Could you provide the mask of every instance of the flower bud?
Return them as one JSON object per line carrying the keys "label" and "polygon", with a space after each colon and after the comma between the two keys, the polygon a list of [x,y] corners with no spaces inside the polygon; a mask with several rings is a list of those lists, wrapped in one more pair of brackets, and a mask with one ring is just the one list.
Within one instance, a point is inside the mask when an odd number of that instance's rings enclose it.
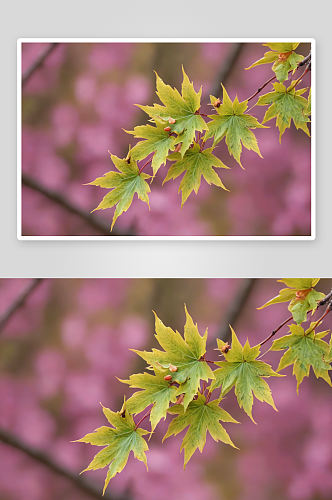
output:
{"label": "flower bud", "polygon": [[164,378],[164,380],[168,381],[172,380],[172,376],[170,375],[166,375]]}
{"label": "flower bud", "polygon": [[172,372],[176,372],[178,368],[175,366],[171,364],[170,363],[169,370]]}
{"label": "flower bud", "polygon": [[168,126],[164,128],[164,131],[168,132],[171,131],[171,127]]}

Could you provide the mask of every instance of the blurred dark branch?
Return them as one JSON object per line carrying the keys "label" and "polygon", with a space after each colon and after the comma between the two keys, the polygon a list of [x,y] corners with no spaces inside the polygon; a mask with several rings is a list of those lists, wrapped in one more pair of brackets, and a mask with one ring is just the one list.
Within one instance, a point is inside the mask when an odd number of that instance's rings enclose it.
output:
{"label": "blurred dark branch", "polygon": [[[24,443],[20,439],[0,427],[0,440],[4,443],[22,452],[45,466],[50,470],[66,478],[74,484],[79,489],[84,493],[89,495],[94,498],[101,500],[102,496],[101,488],[93,485],[83,479],[76,473],[71,472],[55,462],[47,455],[44,452],[34,448]],[[118,496],[110,495],[109,493],[105,493],[103,498],[106,500],[129,500],[128,495]]]}
{"label": "blurred dark branch", "polygon": [[38,285],[42,282],[42,278],[36,278],[31,280],[27,286],[21,293],[15,301],[9,307],[0,318],[0,333],[4,327],[16,311],[24,305],[26,300]]}
{"label": "blurred dark branch", "polygon": [[231,331],[229,325],[234,326],[244,308],[253,289],[256,279],[254,278],[248,278],[242,280],[238,291],[236,296],[232,301],[218,333],[217,332],[217,337],[225,342],[231,339]]}
{"label": "blurred dark branch", "polygon": [[89,225],[104,235],[109,236],[117,236],[136,235],[131,232],[129,233],[123,233],[116,229],[113,229],[112,234],[110,231],[110,227],[106,224],[98,220],[92,215],[84,210],[78,207],[67,200],[63,195],[56,191],[50,189],[44,186],[34,179],[28,175],[23,173],[22,176],[22,181],[23,185],[32,189],[42,194],[46,197],[58,204],[68,211],[78,216],[82,219]]}
{"label": "blurred dark branch", "polygon": [[219,72],[216,77],[215,83],[211,87],[209,94],[210,95],[217,97],[221,94],[222,86],[221,88],[221,83],[225,84],[226,80],[228,79],[235,64],[245,44],[243,43],[233,43],[228,53],[225,61],[222,65]]}
{"label": "blurred dark branch", "polygon": [[42,66],[44,62],[57,45],[60,45],[57,43],[50,43],[45,49],[32,65],[29,67],[22,77],[22,87],[24,87],[34,72]]}

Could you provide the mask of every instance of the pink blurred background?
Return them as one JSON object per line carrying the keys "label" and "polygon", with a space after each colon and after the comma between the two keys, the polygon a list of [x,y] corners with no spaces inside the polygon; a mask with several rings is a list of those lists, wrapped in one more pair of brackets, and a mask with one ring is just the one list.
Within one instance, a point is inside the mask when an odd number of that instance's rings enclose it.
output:
{"label": "pink blurred background", "polygon": [[[182,79],[182,63],[197,92],[203,84],[202,113],[211,113],[211,107],[207,106],[212,88],[221,88],[218,74],[233,47],[228,43],[60,43],[49,56],[42,67],[36,71],[23,89],[22,170],[48,188],[56,191],[88,213],[97,206],[107,191],[101,188],[83,185],[114,168],[107,151],[122,158],[127,155],[129,143],[133,146],[138,141],[122,129],[131,130],[137,125],[145,124],[148,118],[135,104],[152,104],[159,101],[155,94],[155,70],[167,84],[180,89]],[[254,130],[263,158],[245,148],[241,157],[244,171],[228,153],[224,139],[214,152],[231,170],[217,170],[229,193],[215,186],[208,186],[203,179],[198,195],[192,193],[181,211],[181,197],[178,193],[179,179],[162,184],[166,174],[166,168],[161,168],[151,187],[150,209],[135,197],[132,207],[117,220],[115,227],[123,234],[181,236],[211,235],[238,236],[303,236],[311,234],[310,214],[311,184],[310,138],[292,126],[283,134],[281,145],[274,119],[266,124],[271,128]],[[38,192],[24,186],[22,195],[22,236],[84,236],[101,234],[84,222]],[[273,74],[269,65],[256,67],[248,71],[243,70],[269,50],[257,42],[244,45],[225,85],[232,100],[238,95],[240,101],[247,99]],[[46,47],[46,43],[23,43],[22,48],[22,73],[26,71]],[[110,227],[114,209],[95,212],[96,217]],[[267,107],[254,107],[250,113],[261,121]],[[309,52],[310,44],[301,44],[296,51],[306,56]],[[308,73],[301,86],[310,86],[310,77]],[[273,90],[270,84],[262,93]]]}
{"label": "pink blurred background", "polygon": [[[215,339],[228,322],[227,315],[244,283],[242,279],[45,279],[34,290],[23,307],[17,311],[0,333],[0,428],[9,431],[24,442],[45,452],[54,460],[76,474],[85,468],[99,449],[87,444],[70,442],[106,423],[99,402],[115,411],[120,410],[125,394],[128,398],[134,391],[115,378],[127,379],[130,374],[144,372],[145,362],[129,349],[149,350],[157,345],[154,335],[153,309],[164,323],[182,333],[185,321],[184,302],[202,334],[209,327],[208,359],[216,359]],[[136,500],[200,499],[241,500],[319,500],[332,498],[332,407],[331,388],[321,379],[305,378],[297,396],[295,378],[290,367],[282,372],[288,376],[268,380],[278,412],[267,404],[255,400],[253,410],[256,426],[238,406],[232,389],[223,402],[223,406],[241,425],[225,424],[225,428],[240,451],[208,438],[202,455],[197,450],[184,472],[180,447],[184,432],[160,444],[169,422],[161,422],[150,440],[147,455],[149,471],[131,456],[125,470],[111,481],[107,492]],[[17,450],[0,442],[0,497],[7,500],[72,500],[89,498],[67,481]],[[280,304],[258,311],[258,307],[277,294],[283,285],[272,279],[257,279],[233,327],[242,343],[248,338],[251,345],[259,344],[277,326],[289,316],[286,305]],[[29,283],[29,279],[1,279],[0,284],[0,317]],[[84,473],[84,477],[95,483],[101,492],[106,474],[105,470]],[[266,353],[263,359],[276,370],[281,353]],[[317,290],[327,293],[332,289],[330,280],[320,280]],[[331,328],[331,316],[324,320],[324,329]],[[288,333],[286,326],[279,335]]]}

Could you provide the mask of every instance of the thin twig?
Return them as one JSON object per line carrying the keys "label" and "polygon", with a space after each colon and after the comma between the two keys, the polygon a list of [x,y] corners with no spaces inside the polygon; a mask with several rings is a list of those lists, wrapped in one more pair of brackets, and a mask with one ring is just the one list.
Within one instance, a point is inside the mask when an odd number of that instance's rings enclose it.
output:
{"label": "thin twig", "polygon": [[[101,500],[101,492],[100,487],[95,486],[81,478],[78,474],[70,471],[58,464],[42,451],[27,445],[15,436],[4,429],[0,428],[0,440],[4,443],[18,450],[19,450],[33,459],[47,467],[51,471],[56,473],[72,482],[78,489],[96,499]],[[128,496],[115,496],[106,493],[103,498],[107,500],[128,500]]]}
{"label": "thin twig", "polygon": [[274,330],[272,332],[266,339],[259,344],[261,346],[263,345],[271,339],[284,325],[293,319],[293,316],[291,316],[291,317],[287,319],[282,323]]}
{"label": "thin twig", "polygon": [[24,87],[35,71],[41,67],[47,58],[57,45],[60,45],[57,43],[50,43],[45,49],[42,53],[37,59],[27,70],[22,77],[22,87]]}
{"label": "thin twig", "polygon": [[42,282],[42,278],[37,278],[31,280],[27,286],[21,293],[17,298],[9,307],[0,318],[0,333],[4,327],[16,311],[24,305],[27,299],[37,286]]}
{"label": "thin twig", "polygon": [[327,307],[324,313],[313,325],[306,333],[306,335],[307,335],[316,329],[316,328],[319,324],[327,315],[332,309],[332,302],[330,302]]}
{"label": "thin twig", "polygon": [[275,75],[267,81],[260,87],[258,89],[252,96],[247,99],[248,103],[251,100],[266,87],[269,83],[275,79],[276,79],[276,75]]}
{"label": "thin twig", "polygon": [[149,411],[148,409],[148,413],[147,411],[146,413],[139,421],[136,425],[135,428],[135,432],[143,420],[149,416],[152,410],[152,407]]}
{"label": "thin twig", "polygon": [[44,186],[40,183],[28,175],[23,173],[22,176],[22,181],[23,185],[32,189],[42,194],[46,197],[58,204],[68,211],[78,216],[83,220],[90,226],[104,235],[109,236],[124,236],[135,235],[132,231],[126,233],[121,232],[117,229],[113,229],[112,234],[110,231],[110,227],[106,224],[98,220],[91,214],[73,204],[66,199],[63,195],[56,191],[50,189]]}

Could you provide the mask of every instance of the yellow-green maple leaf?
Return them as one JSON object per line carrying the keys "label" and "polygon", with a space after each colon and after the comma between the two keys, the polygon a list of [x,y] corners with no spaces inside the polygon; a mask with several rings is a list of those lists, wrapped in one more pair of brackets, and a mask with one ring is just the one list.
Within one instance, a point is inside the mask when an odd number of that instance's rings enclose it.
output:
{"label": "yellow-green maple leaf", "polygon": [[[205,140],[214,137],[213,148],[226,136],[226,143],[230,156],[231,154],[243,169],[240,159],[243,145],[246,149],[255,151],[262,158],[258,145],[256,137],[250,129],[261,128],[268,128],[258,122],[256,118],[245,113],[248,101],[239,102],[237,96],[233,103],[230,99],[223,85],[223,102],[217,109],[217,115],[208,115],[213,120],[208,123],[208,131],[205,135]],[[216,101],[216,97],[210,96],[212,105]]]}
{"label": "yellow-green maple leaf", "polygon": [[289,42],[284,43],[271,43],[263,44],[263,46],[267,46],[272,49],[272,51],[266,52],[263,58],[260,59],[247,68],[245,69],[250,69],[256,66],[264,64],[269,64],[273,62],[272,70],[275,72],[277,79],[281,82],[288,79],[288,72],[291,70],[296,71],[298,64],[304,57],[304,56],[295,53],[295,49],[298,47],[299,43]]}
{"label": "yellow-green maple leaf", "polygon": [[200,185],[202,175],[208,184],[213,184],[222,188],[227,191],[216,172],[214,171],[212,167],[223,168],[229,168],[219,159],[212,154],[213,148],[206,149],[201,151],[200,145],[194,142],[192,147],[187,150],[183,158],[180,153],[173,153],[167,158],[172,161],[177,160],[170,168],[164,181],[165,182],[171,179],[174,179],[181,175],[185,170],[186,172],[180,183],[178,192],[182,191],[182,207],[193,190],[197,195]]}
{"label": "yellow-green maple leaf", "polygon": [[282,83],[276,83],[273,85],[274,91],[261,96],[256,104],[261,106],[270,104],[271,105],[266,112],[262,124],[276,117],[276,125],[279,129],[280,133],[279,140],[281,143],[281,137],[286,128],[290,128],[292,119],[297,130],[298,129],[302,129],[310,137],[310,133],[307,124],[310,121],[307,115],[311,113],[311,109],[307,100],[300,95],[307,91],[307,88],[296,90],[290,85],[287,89]]}
{"label": "yellow-green maple leaf", "polygon": [[126,406],[129,412],[133,414],[137,414],[143,411],[144,409],[153,404],[150,416],[151,426],[151,431],[153,432],[156,426],[162,418],[166,418],[167,411],[169,407],[170,402],[175,403],[177,399],[176,395],[177,387],[171,385],[164,377],[167,372],[167,369],[161,370],[158,366],[154,366],[155,375],[146,373],[142,374],[135,374],[130,376],[129,380],[120,380],[121,382],[129,384],[131,388],[139,388],[144,390],[136,392],[126,401]]}
{"label": "yellow-green maple leaf", "polygon": [[239,423],[233,419],[229,413],[219,407],[220,400],[216,400],[206,403],[206,397],[199,393],[196,400],[191,401],[186,411],[182,405],[175,405],[167,411],[172,414],[178,414],[180,415],[172,420],[163,441],[170,436],[178,434],[189,425],[189,428],[182,442],[180,451],[184,450],[184,469],[197,448],[202,452],[206,442],[206,438],[207,430],[216,442],[221,441],[236,448],[226,431],[219,421],[226,422]]}
{"label": "yellow-green maple leaf", "polygon": [[314,288],[319,281],[319,278],[286,278],[288,279],[277,280],[283,283],[290,288],[280,290],[278,295],[257,309],[262,309],[273,304],[286,302],[290,301],[288,309],[292,314],[294,321],[298,324],[300,324],[306,320],[307,314],[311,309],[314,314],[317,307],[318,303],[325,295],[321,292],[317,292]]}
{"label": "yellow-green maple leaf", "polygon": [[190,402],[198,391],[201,379],[207,381],[215,378],[213,372],[203,358],[206,351],[207,330],[202,338],[200,335],[197,327],[194,323],[186,308],[185,307],[186,321],[184,329],[184,339],[179,333],[164,325],[159,318],[155,315],[155,320],[156,338],[164,351],[152,349],[152,352],[133,350],[152,366],[161,366],[168,369],[172,365],[178,369],[173,372],[169,371],[173,381],[180,384],[177,390],[176,395],[184,394],[183,404],[186,409]]}
{"label": "yellow-green maple leaf", "polygon": [[198,113],[201,105],[200,100],[201,100],[202,88],[196,93],[193,86],[183,68],[182,96],[177,90],[165,84],[161,78],[156,73],[157,81],[157,94],[164,105],[154,104],[154,106],[138,106],[157,122],[160,121],[165,126],[170,127],[170,132],[178,134],[174,144],[182,143],[181,150],[182,157],[196,136],[194,132],[206,130],[207,126],[204,120]]}
{"label": "yellow-green maple leaf", "polygon": [[[260,353],[260,346],[258,345],[251,348],[248,339],[244,346],[241,345],[232,327],[232,341],[231,348],[228,352],[224,354],[226,361],[216,363],[220,368],[214,371],[216,380],[211,383],[211,391],[222,386],[221,394],[226,395],[234,385],[236,394],[240,408],[243,408],[250,418],[255,422],[252,416],[253,393],[258,400],[268,403],[276,410],[270,389],[266,381],[261,377],[281,376],[272,370],[271,366],[261,361],[256,360]],[[217,339],[218,346],[219,350],[227,344],[221,340]]]}
{"label": "yellow-green maple leaf", "polygon": [[121,472],[127,463],[130,452],[132,451],[137,459],[144,462],[147,468],[147,462],[145,453],[148,449],[148,445],[142,436],[148,434],[148,431],[140,428],[135,429],[135,423],[132,417],[129,413],[124,402],[121,411],[116,413],[107,408],[103,407],[103,411],[106,418],[113,427],[103,426],[88,434],[77,441],[99,446],[107,446],[97,454],[87,468],[81,472],[100,469],[109,466],[109,468],[105,482],[103,495],[109,482],[117,473]]}
{"label": "yellow-green maple leaf", "polygon": [[310,327],[305,331],[301,326],[295,325],[290,325],[290,330],[291,334],[280,338],[273,342],[271,349],[275,351],[288,349],[281,359],[277,371],[281,370],[294,363],[293,369],[293,373],[296,377],[297,381],[297,392],[304,377],[308,377],[311,366],[317,378],[321,377],[331,386],[332,384],[328,372],[331,368],[330,364],[324,359],[324,355],[328,359],[330,348],[329,344],[322,340],[329,332],[329,330],[321,332],[316,334],[312,329],[316,323],[311,323]]}
{"label": "yellow-green maple leaf", "polygon": [[121,159],[111,154],[111,158],[118,171],[111,171],[87,184],[94,185],[108,189],[113,189],[103,199],[95,210],[110,208],[116,205],[116,209],[114,215],[111,228],[112,229],[116,220],[123,212],[127,211],[131,204],[135,193],[137,193],[138,198],[145,202],[149,205],[148,193],[151,191],[146,179],[151,178],[151,176],[144,173],[140,173],[136,161],[130,156],[130,151],[126,159]]}
{"label": "yellow-green maple leaf", "polygon": [[138,161],[147,157],[150,153],[155,152],[152,161],[153,176],[155,176],[159,168],[166,163],[166,159],[169,153],[169,150],[173,151],[175,147],[175,137],[170,135],[170,132],[164,130],[166,124],[163,124],[156,122],[154,126],[147,125],[143,126],[138,126],[134,128],[134,131],[126,131],[131,134],[132,134],[137,138],[141,138],[146,139],[137,143],[134,148],[131,149],[131,154],[132,158]]}

